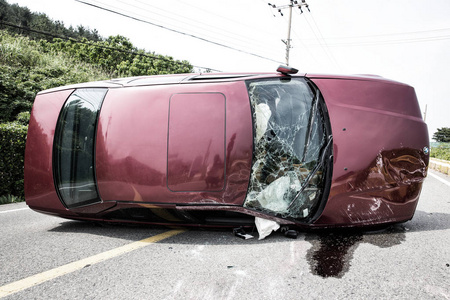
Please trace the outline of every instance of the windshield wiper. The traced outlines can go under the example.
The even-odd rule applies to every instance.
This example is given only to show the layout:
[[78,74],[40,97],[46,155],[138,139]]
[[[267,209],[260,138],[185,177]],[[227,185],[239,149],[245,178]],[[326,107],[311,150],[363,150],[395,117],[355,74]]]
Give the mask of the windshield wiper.
[[328,141],[326,145],[323,149],[322,154],[320,158],[320,160],[314,168],[308,175],[297,194],[296,195],[290,203],[288,207],[288,209],[290,209],[304,190],[305,190],[311,180],[322,166],[323,166],[325,161],[327,157],[328,150],[333,143],[332,144],[333,139],[331,134],[329,137],[328,135]]

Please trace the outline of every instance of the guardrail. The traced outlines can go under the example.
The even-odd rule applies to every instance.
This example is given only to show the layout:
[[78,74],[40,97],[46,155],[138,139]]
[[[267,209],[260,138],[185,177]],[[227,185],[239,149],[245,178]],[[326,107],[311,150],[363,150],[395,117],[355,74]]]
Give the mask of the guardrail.
[[429,168],[434,170],[438,171],[447,175],[450,175],[450,162],[448,161],[438,159],[434,158],[430,158],[429,164]]

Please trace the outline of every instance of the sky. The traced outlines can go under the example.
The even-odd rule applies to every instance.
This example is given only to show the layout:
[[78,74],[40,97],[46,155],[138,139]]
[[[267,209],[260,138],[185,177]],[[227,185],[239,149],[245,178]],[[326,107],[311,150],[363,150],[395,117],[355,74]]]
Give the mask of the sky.
[[[303,7],[303,14],[296,8],[292,12],[291,44],[289,65],[304,73],[353,74],[373,74],[408,84],[414,87],[429,130],[430,140],[437,128],[450,127],[450,76],[447,70],[450,66],[450,0],[339,0],[306,0],[310,11]],[[224,72],[273,72],[281,64],[285,64],[286,42],[288,33],[289,11],[282,8],[282,15],[267,2],[280,7],[288,5],[289,0],[173,0],[169,1],[131,0],[81,0],[86,3],[74,0],[6,0],[28,8],[32,11],[44,13],[52,19],[61,21],[67,26],[82,26],[97,30],[102,37],[119,34],[128,38],[138,48],[164,55],[168,55],[178,60],[187,60],[199,70],[206,68]],[[92,5],[121,13],[131,18],[97,8]]]

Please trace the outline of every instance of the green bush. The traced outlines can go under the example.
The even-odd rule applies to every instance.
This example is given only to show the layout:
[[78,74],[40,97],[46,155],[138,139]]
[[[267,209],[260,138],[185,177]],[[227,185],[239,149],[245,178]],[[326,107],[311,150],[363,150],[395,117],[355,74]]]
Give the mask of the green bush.
[[187,61],[178,61],[169,56],[158,55],[154,53],[139,49],[132,44],[129,39],[123,36],[118,35],[108,37],[105,41],[90,42],[85,38],[81,39],[81,43],[70,40],[64,40],[57,38],[50,42],[43,40],[39,42],[42,49],[49,52],[64,53],[77,60],[83,62],[96,66],[105,72],[111,77],[121,77],[147,75],[169,74],[180,73],[189,73],[193,71],[193,66]]
[[431,148],[430,156],[434,158],[450,161],[450,143],[440,143],[440,144],[436,146]]
[[19,123],[23,125],[28,125],[31,115],[31,113],[27,111],[23,112],[22,112],[17,115],[16,120]]
[[56,39],[52,42],[31,40],[26,37],[18,35],[12,35],[6,31],[0,30],[0,123],[14,121],[20,112],[30,112],[36,93],[43,90],[75,83],[94,81],[117,77],[127,76],[150,75],[176,73],[187,73],[192,71],[192,65],[185,61],[177,61],[167,56],[157,55],[140,50],[133,46],[127,38],[120,36],[110,37],[105,41],[93,43],[83,40],[84,44]]
[[[175,73],[183,73],[192,71],[192,67],[187,61],[176,61],[170,57],[158,55],[137,49],[127,38],[119,36],[111,37],[105,40],[99,39],[95,42],[90,42],[86,39],[81,43],[56,39],[51,42],[44,40],[32,40],[23,36],[9,33],[4,30],[0,30],[0,197],[6,201],[22,197],[24,193],[23,182],[23,172],[25,144],[28,123],[33,102],[38,92],[50,88],[76,83],[103,80],[118,76],[127,76]],[[6,1],[0,0],[0,5]],[[118,52],[112,48],[119,48]]]
[[23,197],[19,197],[12,195],[6,195],[4,196],[0,196],[0,204],[6,204],[19,202],[23,202],[24,200],[24,198]]
[[8,123],[0,124],[0,151],[1,155],[0,166],[0,196],[10,195],[20,197],[24,197],[24,155],[27,131],[28,127],[17,122],[10,122]]
[[[35,97],[37,92],[54,87],[75,83],[107,79],[108,75],[98,67],[78,60],[67,53],[51,51],[44,51],[40,43],[18,35],[13,36],[4,31],[0,31],[0,123],[15,121],[21,112],[30,112]],[[20,121],[24,121],[23,117]]]

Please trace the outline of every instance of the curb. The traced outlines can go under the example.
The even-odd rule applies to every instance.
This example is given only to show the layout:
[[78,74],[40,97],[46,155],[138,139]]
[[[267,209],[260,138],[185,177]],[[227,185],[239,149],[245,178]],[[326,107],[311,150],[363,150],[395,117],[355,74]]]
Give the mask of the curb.
[[448,161],[438,159],[434,158],[430,158],[428,169],[429,168],[447,175],[450,175],[450,162]]

